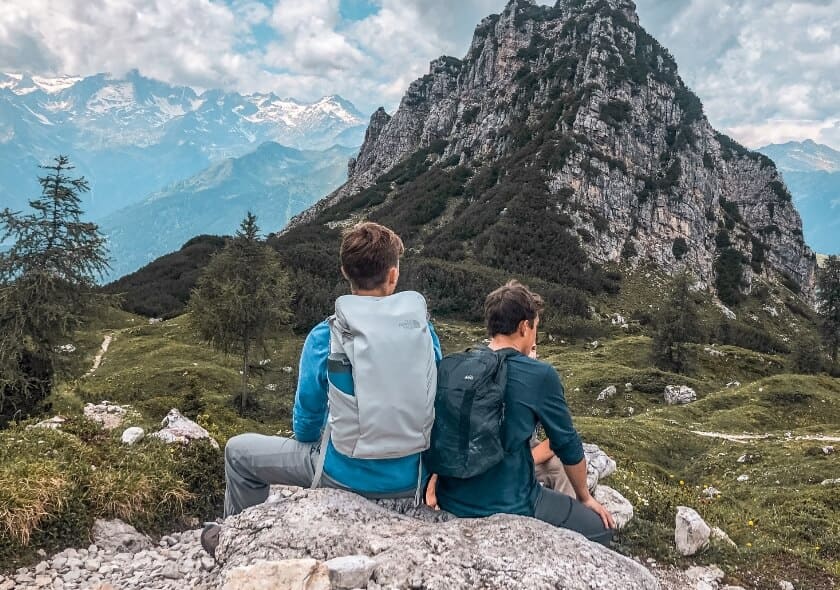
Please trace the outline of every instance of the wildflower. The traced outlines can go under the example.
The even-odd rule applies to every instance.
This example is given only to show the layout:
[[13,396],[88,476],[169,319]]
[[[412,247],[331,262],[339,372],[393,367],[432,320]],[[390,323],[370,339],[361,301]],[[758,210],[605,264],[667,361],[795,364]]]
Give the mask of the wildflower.
[[747,542],[746,545],[748,547],[752,547],[752,543],[751,542]]
[[751,527],[754,526],[754,522],[753,520],[749,520],[747,524]]
[[684,480],[680,480],[679,483],[679,485],[684,486],[685,484]]

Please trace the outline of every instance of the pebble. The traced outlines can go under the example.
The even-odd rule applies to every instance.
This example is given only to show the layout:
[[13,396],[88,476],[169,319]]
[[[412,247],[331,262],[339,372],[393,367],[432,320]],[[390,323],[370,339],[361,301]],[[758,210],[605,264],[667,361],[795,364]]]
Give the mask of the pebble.
[[98,572],[101,566],[101,562],[97,559],[89,559],[85,561],[85,569],[91,572]]

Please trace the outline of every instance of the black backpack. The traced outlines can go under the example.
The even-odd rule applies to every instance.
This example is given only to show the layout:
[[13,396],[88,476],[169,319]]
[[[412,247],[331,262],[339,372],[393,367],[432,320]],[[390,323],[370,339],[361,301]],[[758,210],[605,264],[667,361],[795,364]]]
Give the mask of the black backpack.
[[505,409],[504,402],[507,374],[506,358],[520,353],[510,348],[494,351],[485,346],[449,355],[442,359],[438,368],[438,378],[435,402],[435,419],[431,434],[430,448],[423,454],[424,463],[429,471],[446,477],[467,478],[483,473],[504,459],[504,445],[502,430]]

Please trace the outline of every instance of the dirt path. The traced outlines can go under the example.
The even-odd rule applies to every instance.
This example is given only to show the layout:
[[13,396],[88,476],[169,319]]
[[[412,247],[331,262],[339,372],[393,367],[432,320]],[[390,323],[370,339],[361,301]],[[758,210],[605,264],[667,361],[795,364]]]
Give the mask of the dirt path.
[[87,375],[93,374],[100,365],[113,339],[113,335],[109,334],[104,337],[104,338],[99,351],[96,355],[94,359],[93,364]]
[[826,435],[814,435],[782,436],[770,434],[729,434],[716,432],[690,431],[695,434],[701,436],[726,440],[731,442],[746,443],[753,440],[757,440],[775,438],[780,438],[784,440],[804,440],[828,442],[840,442],[840,436]]

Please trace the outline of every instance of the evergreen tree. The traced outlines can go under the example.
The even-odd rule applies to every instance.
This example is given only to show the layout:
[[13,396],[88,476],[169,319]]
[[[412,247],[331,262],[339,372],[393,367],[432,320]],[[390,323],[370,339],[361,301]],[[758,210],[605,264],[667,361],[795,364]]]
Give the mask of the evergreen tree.
[[697,307],[690,289],[692,282],[691,276],[686,272],[682,272],[676,277],[670,293],[655,319],[655,331],[652,342],[652,356],[656,365],[663,369],[684,372],[689,367],[689,351],[686,343],[697,341],[701,335]]
[[244,413],[248,403],[249,363],[254,346],[264,346],[264,340],[271,330],[290,319],[288,308],[291,297],[289,282],[276,252],[259,239],[259,229],[254,215],[249,212],[242,222],[236,235],[211,260],[192,293],[189,305],[192,321],[202,337],[223,353],[242,356],[242,375],[240,403],[240,414]]
[[50,391],[54,377],[63,367],[55,349],[82,321],[83,315],[91,306],[106,299],[94,293],[95,281],[108,267],[105,240],[95,224],[81,220],[80,195],[90,190],[84,177],[71,177],[72,167],[67,156],[57,156],[51,165],[41,167],[48,172],[39,180],[43,194],[29,202],[32,213],[12,212],[7,208],[0,212],[0,243],[11,239],[12,247],[0,255],[0,426],[15,416],[24,417],[32,413]]
[[840,256],[830,256],[827,260],[825,266],[818,273],[818,307],[821,320],[821,332],[822,338],[832,360],[832,364],[836,366],[838,358],[838,348],[840,348]]

